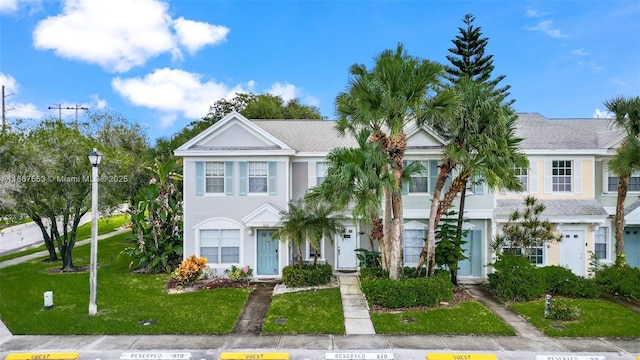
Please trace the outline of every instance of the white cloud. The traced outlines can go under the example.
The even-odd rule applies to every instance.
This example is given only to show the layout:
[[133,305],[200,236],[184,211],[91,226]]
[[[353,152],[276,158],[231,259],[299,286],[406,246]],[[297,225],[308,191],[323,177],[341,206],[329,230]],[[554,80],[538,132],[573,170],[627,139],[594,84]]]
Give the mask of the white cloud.
[[230,29],[227,27],[189,20],[180,17],[174,21],[174,27],[178,40],[187,50],[191,54],[193,54],[208,44],[214,45],[225,41]]
[[593,115],[594,118],[604,118],[606,119],[614,117],[612,116],[614,115],[606,110],[601,110],[597,108],[596,108]]
[[274,95],[279,96],[286,102],[299,97],[299,92],[295,85],[286,82],[283,84],[279,82],[275,82],[270,88],[265,91],[268,93]]
[[583,49],[577,49],[572,51],[572,54],[578,56],[585,56],[589,54]]
[[[171,116],[178,114],[189,119],[197,119],[205,116],[209,108],[216,100],[223,98],[230,99],[238,92],[247,92],[242,85],[231,86],[213,81],[203,81],[201,75],[177,69],[162,68],[155,71],[142,78],[134,78],[124,79],[117,77],[112,80],[112,87],[123,97],[127,99],[133,104],[157,110],[164,114],[163,121],[163,126],[170,126],[176,118]],[[249,82],[250,88],[254,82]]]
[[303,90],[299,88],[292,84],[285,82],[284,84],[276,81],[266,92],[270,94],[280,96],[286,102],[287,102],[296,98],[300,99],[300,102],[308,105],[315,106],[319,106],[319,100],[315,97],[308,94]]
[[[151,58],[167,53],[178,59],[182,57],[180,46],[181,42],[192,53],[206,45],[222,41],[219,27],[203,23],[198,23],[180,18],[175,23],[169,14],[167,3],[157,0],[112,0],[106,1],[84,0],[66,0],[63,4],[63,10],[60,15],[48,17],[37,24],[33,34],[34,45],[37,49],[52,50],[61,57],[97,64],[107,71],[118,72],[125,72],[133,67],[144,64]],[[171,31],[175,24],[177,35]],[[213,36],[218,29],[218,37]]]
[[549,36],[556,38],[564,38],[568,36],[561,32],[561,30],[553,28],[553,25],[551,20],[542,20],[544,21],[540,21],[537,25],[532,27],[528,27],[527,29],[531,31],[539,31],[544,33],[548,35]]
[[0,0],[0,13],[11,13],[17,11],[18,7],[18,0]]
[[5,74],[1,72],[0,73],[0,85],[4,85],[5,87],[5,92],[10,91],[16,94],[19,90],[19,86],[15,79],[10,75]]
[[92,102],[92,107],[98,110],[102,110],[106,108],[108,105],[107,101],[103,99],[99,99],[101,98],[96,94],[92,94],[91,96]]
[[528,6],[525,13],[526,17],[541,17],[546,15],[549,14],[545,12],[541,12],[540,10],[529,7]]

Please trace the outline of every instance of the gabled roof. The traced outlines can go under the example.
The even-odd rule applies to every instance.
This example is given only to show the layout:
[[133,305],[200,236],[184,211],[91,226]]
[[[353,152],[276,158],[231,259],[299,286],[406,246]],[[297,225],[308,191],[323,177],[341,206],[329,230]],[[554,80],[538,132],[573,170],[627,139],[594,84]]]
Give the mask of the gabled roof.
[[626,225],[640,225],[640,200],[637,200],[637,201],[625,209],[624,216]]
[[247,228],[266,227],[273,227],[277,226],[280,222],[282,210],[270,203],[264,203],[254,210],[242,218],[242,220]]
[[[540,218],[545,218],[552,222],[574,222],[579,223],[590,222],[588,223],[603,222],[608,217],[608,213],[598,201],[594,199],[539,199],[537,200],[546,206]],[[512,213],[516,210],[523,211],[526,207],[522,199],[502,199],[496,201],[495,216],[497,220],[502,222],[509,218]]]
[[272,153],[281,153],[289,155],[294,153],[293,149],[279,139],[263,129],[259,127],[239,113],[234,111],[226,115],[220,120],[178,148],[174,152],[176,156],[187,156],[194,155],[198,156],[209,155],[215,155],[231,151],[240,152],[270,151]]

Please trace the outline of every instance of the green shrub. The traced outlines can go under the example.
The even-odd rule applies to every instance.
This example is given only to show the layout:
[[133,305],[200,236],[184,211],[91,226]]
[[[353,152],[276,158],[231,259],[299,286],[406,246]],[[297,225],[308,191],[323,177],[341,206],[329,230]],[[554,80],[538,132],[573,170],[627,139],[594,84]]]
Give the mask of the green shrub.
[[447,301],[451,300],[453,295],[449,272],[442,272],[428,278],[406,278],[399,280],[384,279],[370,278],[372,277],[361,278],[361,288],[370,305],[376,305],[388,308],[405,308],[419,306],[433,306],[442,301]]
[[596,283],[606,292],[613,294],[640,300],[640,268],[628,267],[621,268],[614,266],[605,266],[602,270],[598,271],[595,278]]
[[503,301],[529,301],[538,298],[544,294],[545,288],[545,283],[537,269],[526,257],[509,254],[500,254],[497,259],[493,264],[495,272],[488,275],[489,285],[495,297]]
[[587,279],[576,275],[569,269],[559,266],[546,266],[537,269],[545,283],[546,291],[549,294],[563,296],[573,298],[594,298],[598,297],[599,293],[598,287],[593,279]]
[[564,299],[554,299],[551,304],[550,311],[547,317],[548,319],[568,321],[578,320],[582,313],[582,312],[577,306],[573,305],[568,301]]
[[404,278],[426,277],[426,271],[427,271],[426,267],[421,268],[420,275],[416,276],[416,267],[406,267],[406,266],[402,268],[402,273]]
[[360,277],[362,278],[383,279],[388,278],[390,274],[386,271],[379,267],[366,267],[360,269]]
[[332,274],[332,267],[328,264],[297,264],[284,267],[282,274],[283,281],[287,287],[301,287],[314,286],[326,284],[331,280]]
[[223,272],[228,276],[229,280],[236,281],[246,280],[252,276],[253,270],[248,266],[241,267],[237,267],[234,265],[229,269],[227,269]]

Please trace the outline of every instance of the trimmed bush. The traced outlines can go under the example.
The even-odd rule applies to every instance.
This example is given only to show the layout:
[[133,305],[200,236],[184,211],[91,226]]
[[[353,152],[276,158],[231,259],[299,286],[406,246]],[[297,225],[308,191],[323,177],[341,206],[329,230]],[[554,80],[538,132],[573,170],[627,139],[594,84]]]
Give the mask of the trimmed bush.
[[495,297],[503,301],[529,301],[540,297],[544,294],[545,288],[545,283],[540,273],[534,265],[526,257],[509,254],[500,254],[497,259],[493,264],[495,272],[488,275],[489,285]]
[[621,268],[614,266],[605,266],[604,268],[596,273],[595,282],[606,292],[613,294],[640,300],[640,268],[628,267]]
[[406,266],[402,268],[402,273],[404,278],[426,277],[426,271],[427,271],[426,267],[423,267],[420,272],[419,276],[416,276],[416,268],[414,267],[406,267]]
[[282,276],[283,281],[287,287],[304,287],[328,284],[332,276],[332,267],[328,264],[315,264],[317,265],[309,264],[297,264],[284,267],[283,269]]
[[380,267],[366,267],[360,269],[360,278],[384,279],[389,277],[389,272],[384,270]]
[[571,321],[578,320],[583,312],[576,306],[571,304],[568,300],[562,299],[554,299],[551,304],[549,316],[548,314],[547,318],[549,319],[567,321]]
[[563,296],[573,298],[597,298],[599,294],[599,290],[598,287],[593,279],[587,279],[576,275],[569,269],[559,266],[545,266],[537,269],[546,285],[546,292],[549,294]]
[[452,299],[453,295],[452,284],[450,280],[450,276],[448,272],[442,272],[427,278],[406,278],[396,281],[388,279],[380,279],[368,277],[361,277],[361,288],[370,305],[376,305],[388,308],[406,308],[418,306],[433,306],[442,301],[448,301]]

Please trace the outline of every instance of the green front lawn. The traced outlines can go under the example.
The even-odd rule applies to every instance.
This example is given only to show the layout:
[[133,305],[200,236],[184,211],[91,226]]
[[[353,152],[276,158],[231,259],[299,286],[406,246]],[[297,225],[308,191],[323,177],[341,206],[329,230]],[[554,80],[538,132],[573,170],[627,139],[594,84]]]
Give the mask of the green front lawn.
[[272,302],[268,311],[262,333],[271,334],[345,334],[344,321],[340,292],[338,288],[305,291],[276,295],[272,297]]
[[[581,299],[566,299],[570,304],[578,307],[583,313],[578,321],[561,321],[544,319],[544,300],[510,304],[511,308],[538,328],[548,336],[569,337],[623,337],[636,338],[640,337],[640,314],[632,311],[617,304],[603,300]],[[553,328],[561,325],[564,329]]]
[[[99,242],[97,302],[98,316],[88,317],[89,291],[89,272],[55,274],[49,269],[58,270],[61,264],[42,263],[40,259],[0,270],[0,316],[13,334],[226,334],[230,332],[249,294],[249,289],[219,289],[180,294],[168,295],[164,290],[169,275],[135,275],[129,273],[128,266],[131,260],[119,253],[124,249],[129,234],[123,234]],[[84,245],[74,248],[74,265],[79,266],[88,265],[90,246]],[[54,308],[50,310],[43,310],[43,295],[44,291],[53,291]],[[157,321],[154,325],[138,325],[145,321]]]
[[386,334],[446,334],[475,335],[515,335],[514,331],[495,315],[477,301],[466,301],[451,307],[416,311],[388,312],[377,312],[371,313],[371,318],[377,333]]

